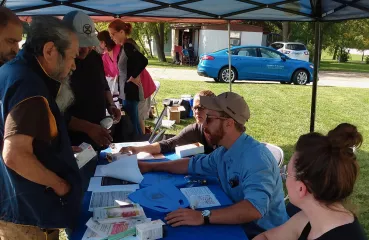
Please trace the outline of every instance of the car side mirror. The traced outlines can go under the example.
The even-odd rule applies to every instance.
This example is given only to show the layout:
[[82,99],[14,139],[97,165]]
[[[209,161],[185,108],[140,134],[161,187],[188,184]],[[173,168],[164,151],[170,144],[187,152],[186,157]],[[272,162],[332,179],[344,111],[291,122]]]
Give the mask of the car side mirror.
[[284,61],[288,60],[287,59],[287,57],[285,56],[281,56],[281,60]]

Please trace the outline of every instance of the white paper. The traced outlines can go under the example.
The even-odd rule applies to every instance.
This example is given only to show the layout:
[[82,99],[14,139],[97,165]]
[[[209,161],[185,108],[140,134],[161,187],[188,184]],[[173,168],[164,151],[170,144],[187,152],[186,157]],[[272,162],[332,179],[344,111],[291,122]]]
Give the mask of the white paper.
[[181,188],[180,191],[183,193],[190,203],[191,208],[207,208],[221,205],[215,196],[208,187],[204,186],[204,187]]
[[91,198],[89,207],[89,211],[93,211],[94,208],[107,207],[111,207],[115,206],[126,205],[132,203],[128,198],[128,195],[134,191],[110,191],[106,192],[102,191],[100,192],[93,192]]
[[118,143],[114,143],[110,145],[112,152],[113,153],[118,153],[122,147],[127,147],[131,146],[135,147],[140,146],[145,146],[151,144],[147,141],[143,141],[145,142],[130,142]]
[[101,184],[103,177],[92,177],[90,180],[89,186],[87,191],[99,192],[118,191],[132,191],[132,192],[138,189],[139,189],[139,184],[135,184],[119,185],[115,185],[101,186]]
[[146,218],[145,212],[144,211],[142,207],[136,204],[131,204],[131,205],[124,207],[115,207],[99,208],[95,208],[93,211],[93,220],[103,224],[114,223],[129,219],[141,219]]
[[[136,183],[140,183],[143,179],[143,175],[142,175],[138,166],[137,156],[135,155],[129,156],[123,155],[122,159],[119,159],[113,162],[106,165],[103,165],[100,170],[101,171],[103,175],[101,176],[106,176],[115,178],[132,182]],[[97,176],[99,175],[94,175]]]
[[98,235],[93,231],[90,229],[88,227],[85,233],[82,238],[82,240],[100,240],[104,237],[102,237]]
[[104,237],[108,237],[108,236],[117,234],[128,230],[129,229],[133,228],[138,224],[150,222],[151,219],[145,218],[139,218],[123,220],[117,223],[100,224],[99,222],[95,221],[91,218],[90,218],[86,225],[89,228],[98,235]]
[[99,177],[104,176],[103,169],[104,165],[97,165],[96,167],[94,176],[97,177]]

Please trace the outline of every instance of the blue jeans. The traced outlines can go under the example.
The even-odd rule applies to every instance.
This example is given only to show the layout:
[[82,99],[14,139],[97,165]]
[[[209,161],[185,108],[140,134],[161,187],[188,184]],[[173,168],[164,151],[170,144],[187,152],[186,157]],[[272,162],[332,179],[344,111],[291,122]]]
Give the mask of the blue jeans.
[[133,125],[134,130],[137,135],[142,135],[142,131],[140,125],[139,117],[138,112],[138,101],[126,100],[124,100],[123,103],[124,108],[130,118]]

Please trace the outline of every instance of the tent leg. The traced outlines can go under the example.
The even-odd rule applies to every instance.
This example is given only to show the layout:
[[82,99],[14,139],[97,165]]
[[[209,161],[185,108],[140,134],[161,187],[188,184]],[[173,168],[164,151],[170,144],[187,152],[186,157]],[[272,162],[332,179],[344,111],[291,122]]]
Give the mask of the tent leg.
[[315,38],[314,59],[314,70],[313,79],[314,77],[312,92],[311,114],[310,127],[310,132],[314,132],[315,128],[316,105],[317,91],[318,73],[318,69],[320,61],[321,41],[321,28],[320,24],[322,23],[318,22],[315,22]]
[[231,49],[230,33],[230,20],[226,21],[228,22],[228,56],[229,72],[228,76],[229,84],[229,91],[232,92],[232,88],[231,75],[231,52],[230,47]]

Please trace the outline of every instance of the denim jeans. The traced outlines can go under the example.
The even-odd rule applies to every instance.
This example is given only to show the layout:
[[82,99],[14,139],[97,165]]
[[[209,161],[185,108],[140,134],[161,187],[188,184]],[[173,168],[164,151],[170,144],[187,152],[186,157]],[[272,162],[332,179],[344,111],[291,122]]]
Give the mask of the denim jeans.
[[140,125],[138,110],[138,101],[126,100],[124,100],[123,103],[124,110],[126,111],[130,118],[133,125],[134,130],[137,135],[142,135],[142,131]]

